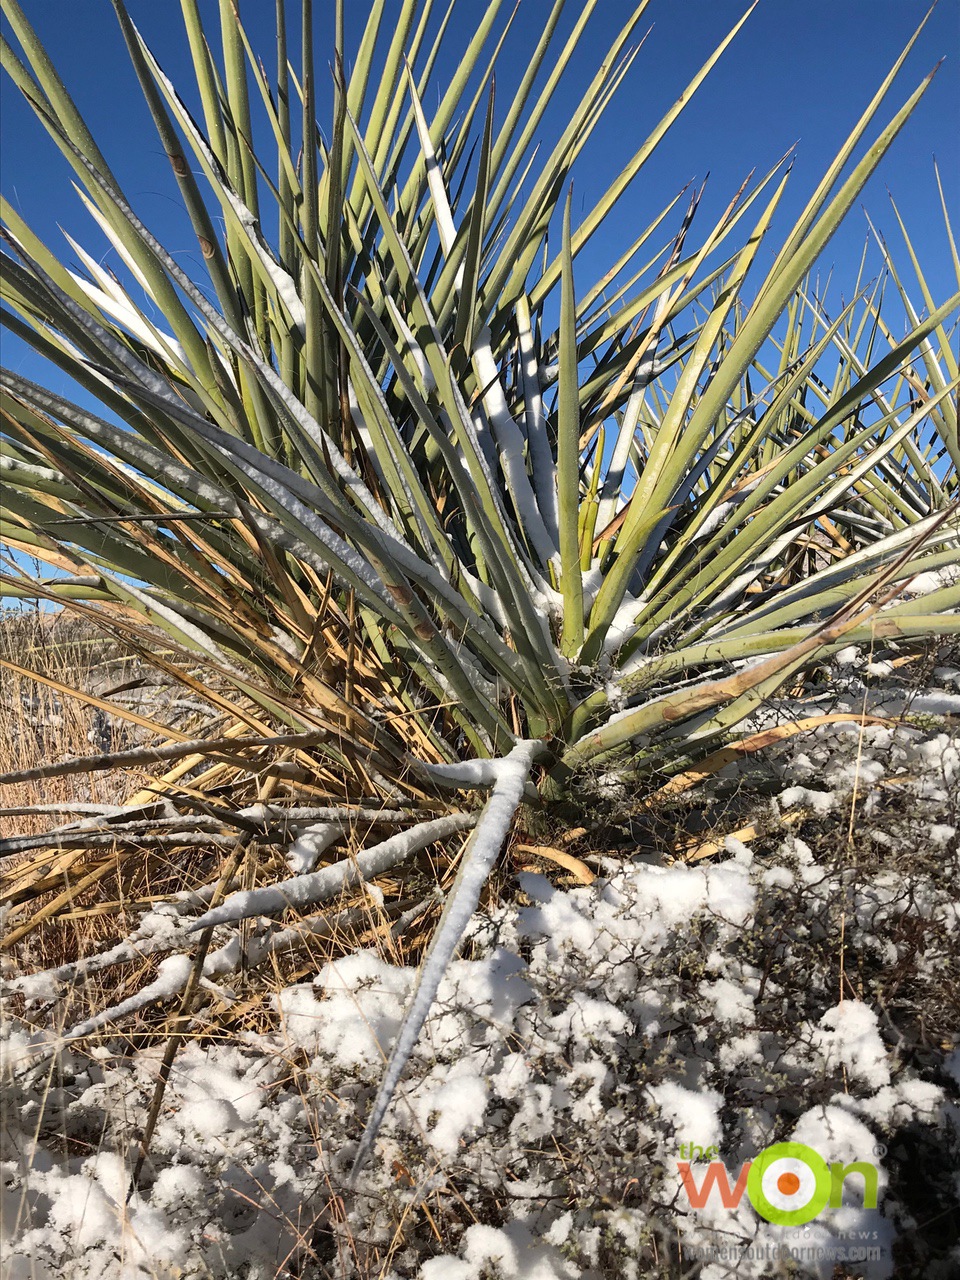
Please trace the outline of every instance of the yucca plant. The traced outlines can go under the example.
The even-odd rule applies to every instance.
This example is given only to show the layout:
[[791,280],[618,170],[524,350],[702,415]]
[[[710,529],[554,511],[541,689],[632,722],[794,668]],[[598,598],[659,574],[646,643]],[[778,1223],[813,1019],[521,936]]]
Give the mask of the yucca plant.
[[[207,702],[211,718],[203,732],[152,725],[165,742],[33,772],[172,765],[127,805],[5,846],[38,854],[7,877],[7,897],[69,881],[63,900],[101,874],[109,847],[219,850],[215,884],[182,904],[186,922],[169,947],[203,930],[197,955],[171,957],[144,991],[70,1031],[79,1036],[154,1001],[194,997],[200,977],[261,960],[296,931],[271,932],[264,920],[291,906],[323,930],[323,903],[439,841],[467,841],[356,1160],[364,1160],[442,976],[518,812],[575,815],[598,776],[634,780],[683,769],[715,748],[771,693],[844,644],[926,637],[959,629],[957,364],[948,340],[960,293],[914,306],[885,244],[886,280],[856,279],[850,301],[833,315],[812,274],[821,252],[927,89],[926,79],[881,127],[872,123],[916,38],[905,48],[763,272],[757,260],[788,180],[789,158],[737,191],[723,215],[692,244],[699,191],[677,215],[679,195],[589,284],[574,266],[748,16],[743,17],[576,226],[571,212],[570,172],[639,51],[628,42],[649,1],[639,4],[574,102],[553,148],[532,146],[596,2],[586,4],[565,42],[556,38],[564,0],[554,2],[520,84],[494,97],[501,0],[477,10],[475,29],[431,115],[424,105],[450,12],[434,33],[432,0],[374,0],[348,75],[340,6],[335,49],[318,58],[311,0],[300,4],[294,40],[279,0],[275,72],[257,60],[234,3],[221,0],[219,29],[204,28],[197,0],[181,0],[203,119],[194,119],[119,0],[112,3],[207,268],[191,276],[136,215],[16,0],[3,0],[20,52],[4,43],[2,63],[78,175],[80,196],[117,255],[119,276],[72,240],[72,270],[4,203],[4,324],[83,388],[81,403],[3,371],[5,591],[58,603],[106,626]],[[294,877],[270,883],[250,850],[286,847]],[[213,927],[244,921],[244,947],[207,951]],[[894,290],[909,323],[900,337],[880,314],[884,289]],[[133,944],[123,943],[62,977],[123,960]],[[7,933],[9,946],[51,914],[50,905]],[[917,597],[906,589],[920,571],[934,588]],[[51,566],[52,576],[29,576],[24,556]],[[400,829],[379,840],[361,835],[377,824]]]

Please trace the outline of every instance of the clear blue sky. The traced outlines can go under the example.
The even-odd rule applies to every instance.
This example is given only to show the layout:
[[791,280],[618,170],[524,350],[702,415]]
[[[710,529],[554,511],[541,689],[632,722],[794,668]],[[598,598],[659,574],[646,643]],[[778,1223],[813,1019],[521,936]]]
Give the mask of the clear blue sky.
[[[759,7],[610,221],[609,229],[580,265],[585,285],[688,180],[711,173],[703,224],[724,205],[752,166],[763,172],[796,140],[800,149],[779,225],[796,212],[928,7],[926,0],[762,0]],[[178,211],[177,192],[131,69],[109,0],[22,0],[56,65],[141,216],[173,249],[194,257],[190,228]],[[946,295],[952,278],[931,161],[936,153],[957,231],[960,224],[960,0],[940,0],[870,136],[942,56],[947,56],[931,88],[863,198],[875,220],[896,243],[896,229],[884,187],[890,187],[910,227],[935,294]],[[574,218],[630,156],[705,57],[746,8],[745,0],[653,0],[637,30],[653,29],[575,174]],[[5,77],[2,92],[2,184],[5,193],[56,251],[71,254],[57,231],[58,223],[95,252],[102,242],[70,186],[68,167]],[[134,18],[174,82],[191,83],[179,6],[175,0],[128,0]],[[549,8],[547,0],[522,0],[498,78],[499,117]],[[632,7],[623,0],[601,0],[569,78],[574,84],[591,72]],[[838,283],[852,279],[867,230],[857,207],[825,255]],[[273,0],[245,0],[240,6],[253,41],[269,66],[272,60]],[[316,0],[318,61],[321,68],[330,58],[334,0]],[[461,0],[448,36],[449,58],[454,58],[480,2]],[[349,47],[366,16],[367,4],[346,0]],[[565,97],[541,130],[551,143]],[[571,28],[580,8],[571,0],[561,30]],[[216,3],[203,4],[216,31]],[[290,0],[291,29],[296,31],[298,6]]]

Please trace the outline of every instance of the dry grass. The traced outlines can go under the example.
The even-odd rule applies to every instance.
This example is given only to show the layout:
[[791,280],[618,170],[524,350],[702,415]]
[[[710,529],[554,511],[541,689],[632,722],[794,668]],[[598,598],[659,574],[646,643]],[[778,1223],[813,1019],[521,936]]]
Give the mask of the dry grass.
[[[103,712],[46,684],[5,667],[1,671],[3,732],[0,736],[0,773],[6,774],[38,768],[60,758],[78,757],[118,748],[122,736]],[[101,894],[88,892],[81,903],[57,902],[70,890],[74,859],[53,857],[47,849],[40,860],[32,853],[14,854],[0,861],[3,882],[23,886],[6,896],[5,933],[17,927],[26,912],[49,911],[47,927],[22,948],[17,962],[28,970],[63,963],[99,947],[128,922],[95,901]],[[117,646],[65,614],[26,609],[5,612],[0,625],[0,658],[69,688],[91,688],[110,667],[120,670],[127,656]],[[94,772],[7,784],[2,789],[2,805],[5,810],[39,806],[104,805],[120,803],[137,788],[137,778]],[[8,815],[0,810],[0,839],[19,834],[40,834],[65,819],[57,812]],[[87,869],[77,867],[79,880]]]
[[[126,938],[150,906],[221,881],[228,853],[217,845],[156,849],[130,841],[94,850],[62,849],[54,837],[48,846],[0,858],[0,893],[5,909],[0,949],[8,972],[33,973],[63,966],[75,966]],[[84,689],[105,699],[144,678],[143,657],[68,613],[26,609],[6,612],[0,621],[0,660],[37,673],[39,681],[3,667],[3,734],[0,738],[0,774],[21,772],[72,757],[93,757],[133,746],[127,724],[54,687]],[[202,990],[189,1012],[191,1036],[220,1038],[266,1027],[273,993],[359,945],[376,946],[394,963],[417,963],[440,913],[436,884],[449,886],[460,844],[453,841],[447,857],[424,854],[400,877],[381,877],[382,902],[354,890],[303,921],[302,940],[273,955],[257,973],[238,972],[229,991]],[[0,790],[0,838],[43,833],[79,815],[56,812],[56,806],[124,804],[161,780],[145,768],[77,773],[6,784]],[[57,1021],[66,1027],[118,1002],[153,979],[162,951],[153,956],[147,946],[140,957],[80,976],[57,1007]],[[236,805],[264,799],[315,801],[301,780],[290,786],[264,775],[237,779],[237,770],[206,761],[179,775],[170,793],[216,805],[221,792],[219,769]],[[233,884],[251,887],[289,876],[280,848],[251,839],[245,843]],[[137,1046],[168,1038],[174,1009],[145,1009],[124,1023],[122,1034]],[[370,824],[359,824],[347,843],[350,850],[363,846]],[[13,996],[8,1012],[34,1022],[21,997]],[[311,925],[333,921],[327,933],[311,934]],[[43,805],[51,811],[32,814],[8,812]]]
[[[52,759],[117,749],[117,734],[102,712],[6,668],[2,672],[2,705],[3,733],[0,737],[0,773],[21,771],[48,764]],[[116,646],[64,614],[28,609],[6,612],[0,624],[0,658],[70,687],[88,687],[109,661],[118,668],[126,656]],[[84,803],[120,804],[136,782],[118,776],[92,773],[11,784],[3,789],[3,807]],[[50,815],[6,817],[0,814],[0,837],[23,833],[38,833],[50,828]]]

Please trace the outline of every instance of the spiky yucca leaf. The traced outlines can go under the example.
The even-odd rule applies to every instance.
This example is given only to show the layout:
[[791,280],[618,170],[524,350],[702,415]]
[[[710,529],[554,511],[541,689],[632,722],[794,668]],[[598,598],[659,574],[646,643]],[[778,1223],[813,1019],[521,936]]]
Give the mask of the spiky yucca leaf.
[[[957,367],[947,337],[960,292],[937,302],[920,276],[923,311],[913,306],[886,247],[887,266],[909,322],[899,340],[880,316],[881,289],[857,279],[852,302],[831,317],[810,276],[821,252],[927,89],[924,80],[880,127],[872,123],[914,40],[905,49],[762,275],[756,265],[789,176],[783,163],[739,193],[692,247],[698,192],[666,245],[659,240],[675,199],[591,287],[575,277],[578,258],[743,23],[738,23],[577,227],[563,201],[572,167],[638,51],[627,44],[645,0],[617,36],[551,150],[529,151],[593,5],[560,50],[553,48],[563,0],[554,5],[527,73],[504,113],[493,92],[500,0],[485,7],[432,118],[424,105],[438,46],[426,47],[432,0],[374,3],[348,78],[344,49],[334,50],[332,105],[321,129],[311,0],[302,0],[299,81],[290,68],[284,5],[278,5],[276,80],[263,71],[234,7],[221,5],[220,31],[205,30],[195,0],[182,2],[203,120],[194,120],[124,8],[112,1],[208,271],[190,276],[136,215],[15,0],[3,2],[23,55],[4,45],[4,65],[76,172],[85,204],[124,265],[121,279],[74,243],[81,270],[73,271],[4,203],[4,323],[102,404],[100,415],[11,371],[3,371],[4,540],[56,570],[38,582],[14,559],[2,580],[8,592],[63,602],[149,651],[162,632],[171,647],[165,670],[205,696],[237,744],[197,749],[209,766],[181,787],[195,756],[166,776],[162,833],[151,790],[123,819],[50,832],[49,845],[92,850],[114,840],[294,844],[296,878],[214,908],[200,928],[321,902],[336,878],[311,866],[332,844],[363,840],[356,824],[379,803],[410,828],[368,848],[370,876],[441,836],[473,828],[375,1117],[379,1122],[429,1002],[522,799],[544,806],[575,795],[585,766],[680,770],[727,738],[761,700],[812,661],[849,642],[957,630]],[[175,965],[149,992],[159,1000],[189,989],[189,967]],[[297,782],[263,758],[271,737],[292,751]],[[449,792],[493,787],[478,819]],[[929,570],[940,584],[918,602],[903,597],[912,577]],[[254,133],[274,138],[272,154],[255,152]],[[261,931],[247,961],[271,952]],[[216,784],[216,805],[196,799]]]

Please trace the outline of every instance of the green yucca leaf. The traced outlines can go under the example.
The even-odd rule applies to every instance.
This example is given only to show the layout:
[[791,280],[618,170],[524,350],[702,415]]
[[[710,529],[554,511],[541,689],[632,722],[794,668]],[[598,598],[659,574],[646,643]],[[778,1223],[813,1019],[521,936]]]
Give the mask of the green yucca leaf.
[[579,528],[580,486],[579,482],[580,420],[577,390],[578,378],[576,332],[576,306],[574,292],[570,218],[572,193],[568,192],[564,211],[563,234],[563,281],[561,305],[560,365],[558,399],[557,481],[559,514],[559,545],[564,604],[562,647],[566,656],[575,657],[583,645],[583,602]]

